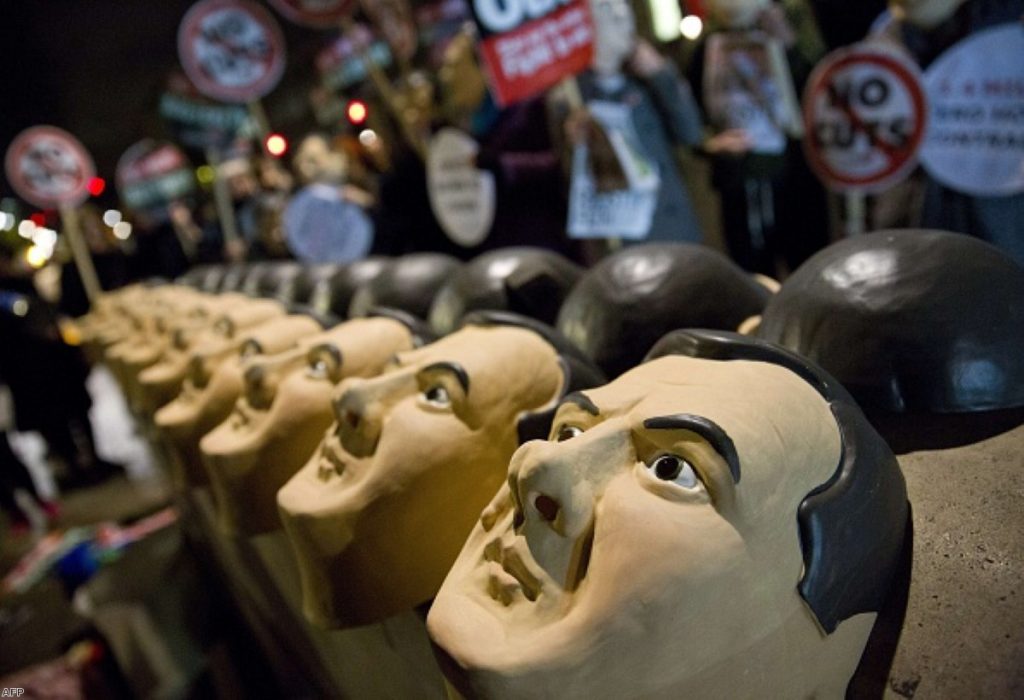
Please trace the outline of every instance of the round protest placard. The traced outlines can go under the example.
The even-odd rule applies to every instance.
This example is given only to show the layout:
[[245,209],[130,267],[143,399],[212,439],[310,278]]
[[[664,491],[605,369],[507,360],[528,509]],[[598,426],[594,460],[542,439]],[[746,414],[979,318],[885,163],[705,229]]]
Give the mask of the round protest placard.
[[944,185],[964,193],[977,196],[1003,196],[1024,192],[1024,26],[1013,23],[978,32],[952,47],[930,66],[925,75],[925,87],[929,102],[929,124],[921,154],[921,162],[930,175]]
[[167,205],[192,193],[195,188],[195,180],[192,169],[184,153],[173,144],[146,139],[135,144],[126,151],[118,162],[116,173],[117,188],[126,206],[132,210],[144,212],[155,218],[165,219]]
[[96,176],[94,162],[83,145],[69,133],[52,126],[36,126],[21,132],[10,145],[6,154],[5,167],[8,180],[19,196],[34,205],[44,208],[73,207],[85,201],[89,197],[88,187],[90,180]]
[[344,18],[350,16],[355,8],[355,0],[269,0],[271,5],[289,20],[297,24],[314,28],[336,28]]
[[479,148],[478,144],[468,135],[454,128],[443,128],[431,139],[427,161],[427,180],[430,205],[442,228],[451,240],[464,247],[472,247],[479,244],[487,237],[494,220],[496,205],[495,182],[493,174],[476,168],[474,164]]
[[283,73],[285,65],[285,47],[280,29],[268,11],[248,0],[203,0],[192,7],[186,14],[179,28],[178,39],[179,56],[184,69],[199,91],[211,98],[228,102],[249,102],[264,96],[276,87]]
[[341,263],[359,259],[368,255],[373,243],[373,223],[359,206],[345,199],[340,187],[322,183],[307,185],[292,197],[285,210],[282,220],[288,248],[298,260],[307,263]]
[[805,150],[809,163],[820,179],[833,191],[872,193],[883,191],[906,177],[915,167],[927,120],[925,98],[918,69],[908,57],[878,44],[862,43],[830,53],[815,69],[804,93]]

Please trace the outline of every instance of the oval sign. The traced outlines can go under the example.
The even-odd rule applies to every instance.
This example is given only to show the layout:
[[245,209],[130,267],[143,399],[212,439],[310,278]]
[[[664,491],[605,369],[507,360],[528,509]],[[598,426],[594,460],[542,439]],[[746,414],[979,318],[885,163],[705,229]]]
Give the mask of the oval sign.
[[925,75],[925,87],[929,100],[929,126],[921,154],[922,164],[932,177],[951,188],[973,196],[1005,196],[1024,192],[1024,26],[1013,23],[977,32],[952,47],[930,66]]
[[427,177],[429,200],[433,211],[442,228],[451,240],[464,247],[472,247],[481,243],[489,234],[495,217],[496,201],[495,179],[492,173],[478,169],[474,164],[480,146],[469,136],[455,128],[443,128],[431,139],[427,161]]

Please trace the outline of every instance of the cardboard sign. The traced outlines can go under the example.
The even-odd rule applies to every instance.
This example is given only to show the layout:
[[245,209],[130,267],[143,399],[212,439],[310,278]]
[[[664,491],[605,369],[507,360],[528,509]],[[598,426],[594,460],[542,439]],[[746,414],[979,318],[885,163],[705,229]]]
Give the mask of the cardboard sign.
[[648,235],[656,208],[660,189],[660,178],[656,162],[645,152],[633,125],[630,107],[623,104],[604,101],[591,101],[587,107],[591,116],[601,124],[628,183],[627,188],[601,193],[589,164],[588,150],[585,144],[576,146],[573,155],[567,231],[572,238],[618,238],[639,241]]
[[297,24],[314,28],[334,28],[340,25],[343,19],[350,17],[355,8],[356,0],[269,0],[270,4],[287,19]]
[[96,174],[94,162],[84,146],[72,135],[58,128],[50,126],[36,126],[21,132],[10,145],[6,153],[5,166],[8,181],[19,196],[33,205],[43,208],[75,207],[85,201],[89,197],[88,188],[89,182]]
[[705,102],[711,123],[717,131],[742,129],[751,141],[753,153],[780,154],[786,150],[788,136],[798,137],[802,135],[802,125],[794,88],[781,42],[760,31],[714,33],[707,40],[704,83]]
[[805,149],[809,163],[821,180],[833,191],[872,193],[883,191],[906,177],[915,167],[927,120],[925,98],[918,69],[907,56],[878,44],[862,43],[830,53],[814,70],[804,95]]
[[245,103],[261,98],[275,88],[283,73],[285,65],[285,47],[279,26],[265,9],[248,0],[202,0],[187,12],[179,28],[178,39],[179,58],[188,76],[200,92],[211,98],[227,102]]
[[306,263],[343,263],[362,258],[369,253],[373,240],[373,224],[360,207],[344,199],[339,187],[323,184],[313,184],[307,186],[294,195],[286,208],[282,219],[287,245],[297,259]]
[[527,99],[584,70],[590,65],[593,57],[594,31],[587,0],[472,0],[472,11],[481,36],[480,49],[493,96],[501,107]]
[[427,180],[430,205],[442,228],[451,240],[464,247],[472,247],[481,243],[489,233],[495,217],[496,201],[495,179],[492,173],[478,169],[473,165],[479,148],[477,143],[468,135],[454,128],[444,128],[439,131],[430,142],[427,160]]
[[184,153],[173,144],[146,139],[135,144],[126,151],[118,162],[116,173],[117,188],[125,205],[132,210],[144,212],[160,220],[166,218],[166,208],[169,203],[184,198],[195,190],[195,181],[193,171]]
[[252,126],[248,109],[242,105],[217,103],[201,95],[182,72],[176,71],[169,78],[167,88],[160,98],[158,110],[175,141],[189,148],[205,149],[209,148],[220,149],[227,148],[238,138],[250,135]]
[[1017,22],[978,32],[955,45],[931,65],[925,75],[925,87],[929,101],[929,123],[920,161],[932,177],[950,188],[975,196],[1005,196],[1024,192],[1024,28]]

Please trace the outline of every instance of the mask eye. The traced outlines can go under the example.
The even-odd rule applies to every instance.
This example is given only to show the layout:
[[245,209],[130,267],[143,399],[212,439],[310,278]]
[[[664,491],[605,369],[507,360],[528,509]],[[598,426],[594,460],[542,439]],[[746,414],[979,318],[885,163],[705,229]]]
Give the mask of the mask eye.
[[440,408],[447,408],[451,406],[451,398],[447,389],[440,385],[434,385],[425,390],[423,394],[425,401],[432,406]]
[[569,440],[583,433],[581,428],[571,425],[562,425],[559,429],[555,437],[555,441],[562,442]]
[[694,467],[685,459],[676,455],[668,454],[662,454],[646,466],[658,479],[671,482],[683,488],[690,489],[696,488],[701,482]]

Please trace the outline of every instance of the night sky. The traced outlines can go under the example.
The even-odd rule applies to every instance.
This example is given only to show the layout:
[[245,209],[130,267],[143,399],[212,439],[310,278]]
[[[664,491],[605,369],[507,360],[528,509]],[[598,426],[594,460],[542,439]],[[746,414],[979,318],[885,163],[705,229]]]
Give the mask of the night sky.
[[[38,124],[52,124],[72,132],[88,147],[96,162],[99,173],[111,183],[118,158],[131,145],[142,138],[168,136],[157,113],[158,100],[169,72],[178,66],[176,36],[179,21],[195,0],[0,0],[0,50],[4,67],[0,74],[0,151],[4,151],[20,130]],[[315,78],[312,62],[316,52],[329,40],[331,34],[301,29],[278,17],[287,38],[290,66],[280,87],[268,97],[267,106],[274,129],[299,131],[311,127],[304,94]],[[0,197],[12,194],[5,177],[0,174]],[[112,187],[103,199],[115,202]]]

